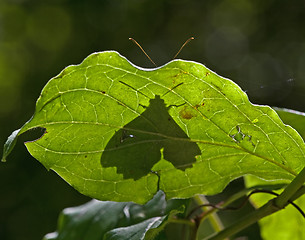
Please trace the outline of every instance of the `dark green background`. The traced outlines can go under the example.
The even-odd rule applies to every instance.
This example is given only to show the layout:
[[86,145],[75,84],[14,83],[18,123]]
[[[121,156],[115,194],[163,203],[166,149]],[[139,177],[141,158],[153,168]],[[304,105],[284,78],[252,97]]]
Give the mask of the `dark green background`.
[[[180,53],[179,58],[201,62],[219,74],[234,80],[248,93],[251,102],[305,111],[304,97],[305,79],[305,2],[300,0],[283,1],[267,0],[201,0],[195,1],[183,0],[44,0],[0,0],[0,144],[2,145],[12,131],[22,126],[33,114],[36,100],[42,88],[48,80],[56,75],[67,65],[79,63],[92,52],[108,50],[116,50],[136,64],[143,67],[153,67],[144,54],[127,38],[132,37],[136,39],[159,66],[168,62],[176,53],[184,41],[193,35],[195,39]],[[30,157],[20,140],[8,162],[0,165],[0,239],[10,240],[15,239],[41,239],[45,233],[55,230],[57,215],[62,208],[79,204],[88,200],[63,182],[54,172],[48,172],[34,159]]]

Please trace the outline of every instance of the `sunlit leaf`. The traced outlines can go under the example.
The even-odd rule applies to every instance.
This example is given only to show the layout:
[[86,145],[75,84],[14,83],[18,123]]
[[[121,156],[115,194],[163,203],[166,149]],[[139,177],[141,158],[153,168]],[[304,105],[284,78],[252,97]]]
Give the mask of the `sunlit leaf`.
[[176,60],[156,69],[142,69],[133,65],[117,53],[110,51],[92,54],[79,65],[68,67],[57,76],[49,81],[43,90],[37,102],[34,117],[21,130],[18,134],[36,128],[46,129],[45,133],[40,139],[26,143],[29,152],[48,169],[52,169],[80,192],[101,200],[147,202],[159,189],[163,190],[168,198],[187,198],[199,194],[214,194],[219,192],[232,180],[240,176],[251,174],[266,179],[281,179],[289,182],[305,165],[305,149],[303,140],[294,129],[283,124],[274,110],[267,106],[252,105],[243,91],[232,81],[219,76],[201,64],[188,61]]

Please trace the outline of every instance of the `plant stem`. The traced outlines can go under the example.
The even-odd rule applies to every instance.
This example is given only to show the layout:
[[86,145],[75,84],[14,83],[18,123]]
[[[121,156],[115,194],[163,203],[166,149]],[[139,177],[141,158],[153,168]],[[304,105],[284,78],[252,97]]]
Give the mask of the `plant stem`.
[[279,207],[280,208],[282,208],[286,206],[288,202],[297,191],[301,188],[305,181],[305,168],[303,168],[303,170],[295,177],[291,183],[287,185],[287,186],[284,190],[275,200],[275,205]]
[[[196,222],[190,221],[192,220],[181,219],[173,217],[171,218],[169,218],[168,222],[171,223],[178,224],[182,224],[182,233],[183,239],[194,240],[196,240],[196,235],[197,227],[195,223]],[[185,227],[188,226],[188,228]]]
[[[232,195],[226,200],[219,204],[217,205],[221,208],[224,208],[231,204],[232,203],[245,196],[250,192],[253,190],[257,189],[266,188],[268,189],[269,188],[273,189],[275,186],[280,189],[281,188],[285,188],[283,187],[288,185],[286,184],[279,184],[275,185],[273,184],[271,185],[258,185],[247,188],[240,191]],[[205,215],[202,220],[204,220],[210,214],[211,214],[220,210],[216,208],[211,208],[213,209],[209,209]],[[302,195],[301,189],[294,195],[300,194]],[[295,199],[291,199],[292,201],[299,197],[295,196],[297,197]],[[303,189],[304,192],[305,190],[305,189]],[[303,187],[305,188],[305,186]]]
[[[210,222],[214,230],[214,231],[218,232],[225,228],[224,227],[221,221],[216,212],[211,212],[208,216]],[[200,205],[204,204],[209,203],[207,199],[202,195],[196,195],[194,198],[198,205]],[[201,208],[205,211],[207,211],[208,207],[203,207]]]
[[289,201],[294,200],[301,196],[301,195],[305,194],[305,190],[303,185],[305,181],[305,167],[293,180],[284,190],[279,196],[271,200],[264,205],[248,215],[242,218],[227,228],[204,239],[205,240],[221,240],[239,232],[245,228],[253,224],[263,218],[267,216],[284,208],[289,202]]
[[213,235],[206,238],[203,240],[222,240],[230,236],[239,232],[245,228],[251,225],[264,217],[269,215],[281,209],[277,208],[274,204],[274,200],[270,200],[270,201],[260,208],[256,210],[248,215],[242,218],[235,223],[220,232],[213,234]]
[[168,220],[170,223],[182,224],[187,225],[193,228],[195,227],[195,223],[189,220],[182,219],[176,218],[172,218]]
[[302,186],[292,197],[290,200],[293,201],[297,199],[303,195],[305,194],[305,186]]

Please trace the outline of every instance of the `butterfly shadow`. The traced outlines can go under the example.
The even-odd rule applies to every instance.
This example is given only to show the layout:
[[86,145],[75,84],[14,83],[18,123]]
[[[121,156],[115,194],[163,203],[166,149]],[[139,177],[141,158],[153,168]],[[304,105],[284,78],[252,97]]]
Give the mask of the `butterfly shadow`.
[[163,99],[156,95],[155,98],[150,100],[150,104],[142,114],[126,125],[121,129],[117,131],[107,144],[101,158],[101,164],[103,168],[116,167],[118,174],[123,174],[124,179],[132,179],[137,180],[146,175],[152,172],[153,166],[163,158],[172,164],[176,169],[184,170],[191,167],[196,160],[195,156],[202,154],[196,143],[191,141],[184,131],[180,127],[169,114]]

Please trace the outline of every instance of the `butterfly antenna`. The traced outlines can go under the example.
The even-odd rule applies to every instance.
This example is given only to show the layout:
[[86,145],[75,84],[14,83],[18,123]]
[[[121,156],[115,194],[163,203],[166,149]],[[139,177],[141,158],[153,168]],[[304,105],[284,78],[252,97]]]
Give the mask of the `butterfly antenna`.
[[161,96],[163,96],[170,92],[179,86],[183,84],[183,82],[182,82],[178,84],[177,85],[170,89]]
[[133,41],[141,50],[146,56],[153,64],[156,68],[157,66],[155,63],[144,50],[138,42],[132,38],[129,38],[129,40]]
[[189,38],[188,40],[186,40],[177,53],[174,57],[173,59],[175,59],[184,47],[184,46],[190,42],[190,41],[194,39],[194,37]]
[[124,82],[119,80],[119,82],[123,84],[137,92],[141,94],[147,98],[150,99],[150,97],[149,97],[140,91],[128,84]]

